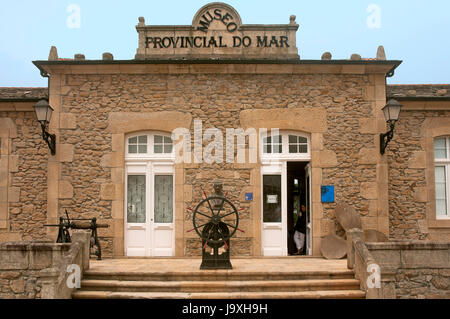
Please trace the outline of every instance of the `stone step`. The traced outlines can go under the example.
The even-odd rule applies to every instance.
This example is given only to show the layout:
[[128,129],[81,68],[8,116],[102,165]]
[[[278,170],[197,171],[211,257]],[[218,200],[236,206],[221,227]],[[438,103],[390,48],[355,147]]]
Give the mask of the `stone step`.
[[84,273],[83,279],[88,280],[109,280],[132,281],[251,281],[284,280],[292,280],[347,279],[354,279],[354,274],[352,270],[300,271],[281,271],[259,272],[219,270],[195,272],[187,271],[180,271],[154,272],[150,271],[140,272],[116,271],[107,271],[89,270]]
[[295,280],[291,281],[285,280],[251,281],[130,281],[108,280],[83,280],[80,288],[84,291],[100,291],[123,292],[221,292],[237,292],[241,291],[250,292],[283,292],[306,291],[335,290],[355,290],[359,289],[359,281],[355,279],[338,279],[334,280]]
[[99,291],[77,291],[71,296],[75,299],[365,299],[365,293],[360,290],[341,290],[339,291],[327,290],[325,291],[311,291],[289,292],[255,292],[207,293],[197,293],[145,292],[121,292]]

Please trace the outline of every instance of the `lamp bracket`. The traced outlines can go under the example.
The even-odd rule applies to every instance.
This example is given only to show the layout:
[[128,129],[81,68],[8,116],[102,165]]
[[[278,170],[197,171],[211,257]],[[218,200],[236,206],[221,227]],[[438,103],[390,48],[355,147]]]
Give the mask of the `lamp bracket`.
[[53,156],[56,154],[56,135],[54,134],[49,133],[47,130],[47,126],[46,124],[41,122],[42,134],[43,139],[47,144]]
[[380,152],[383,156],[385,153],[385,151],[388,145],[393,138],[394,136],[395,123],[396,121],[391,120],[387,122],[389,123],[390,129],[387,133],[383,134],[380,134]]

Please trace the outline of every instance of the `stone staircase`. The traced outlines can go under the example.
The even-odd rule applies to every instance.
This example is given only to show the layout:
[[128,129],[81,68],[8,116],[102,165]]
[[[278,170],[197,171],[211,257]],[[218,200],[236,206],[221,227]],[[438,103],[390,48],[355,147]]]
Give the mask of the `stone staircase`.
[[355,279],[353,271],[346,269],[300,269],[294,270],[280,265],[279,269],[253,269],[211,270],[206,271],[183,269],[160,271],[150,270],[128,271],[109,269],[100,269],[92,268],[85,273],[81,285],[81,289],[73,293],[73,299],[316,299],[320,298],[337,299],[358,299],[365,298],[365,292],[361,291],[359,281]]

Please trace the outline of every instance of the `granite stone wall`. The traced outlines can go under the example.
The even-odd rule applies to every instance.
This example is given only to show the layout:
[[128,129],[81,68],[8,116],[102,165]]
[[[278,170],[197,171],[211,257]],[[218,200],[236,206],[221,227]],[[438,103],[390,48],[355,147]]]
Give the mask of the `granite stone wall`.
[[46,238],[46,229],[42,226],[46,223],[47,200],[47,165],[49,154],[48,147],[42,139],[40,126],[34,112],[10,112],[2,111],[0,115],[0,119],[11,121],[14,133],[8,137],[2,136],[2,163],[4,160],[5,168],[2,164],[2,176],[6,177],[2,182],[7,189],[6,198],[0,200],[4,205],[0,209],[7,210],[8,218],[6,228],[0,229],[0,241],[4,241],[21,239],[26,240],[37,240]]
[[[107,131],[109,114],[113,112],[129,112],[134,113],[147,112],[178,111],[191,114],[193,119],[202,119],[203,130],[213,127],[221,129],[241,127],[240,118],[241,112],[246,110],[293,109],[312,110],[316,108],[326,108],[326,120],[328,131],[323,135],[322,148],[327,150],[327,156],[321,161],[327,163],[322,175],[323,183],[337,186],[337,202],[347,202],[360,211],[362,216],[377,217],[377,211],[373,204],[378,198],[371,188],[376,181],[376,159],[368,159],[367,148],[375,148],[373,129],[367,129],[368,118],[374,116],[372,100],[367,99],[366,87],[370,85],[368,75],[335,75],[217,74],[213,76],[206,74],[183,74],[177,75],[157,74],[123,75],[65,75],[63,80],[61,114],[65,124],[60,133],[60,142],[70,151],[66,161],[62,161],[61,178],[69,186],[65,198],[59,198],[60,209],[68,209],[77,217],[96,217],[106,221],[111,219],[111,200],[104,196],[107,191],[103,185],[111,182],[113,178],[111,169],[104,165],[104,154],[112,151],[112,135]],[[217,164],[209,165],[204,163],[185,167],[184,172],[184,187],[190,189],[191,198],[185,201],[185,207],[194,207],[201,199],[200,187],[211,192],[213,180],[220,179],[224,182],[224,190],[229,193],[230,200],[244,208],[249,207],[242,195],[250,184],[251,168],[238,168],[233,164]],[[335,223],[334,204],[328,204],[323,206],[323,214],[317,236],[332,232]],[[251,255],[255,239],[249,231],[234,240],[235,253],[239,255]],[[185,239],[185,255],[198,255],[198,240],[195,234],[186,234]],[[242,213],[242,223],[250,228],[251,212],[247,210]],[[184,216],[186,227],[191,224],[191,216],[188,210]],[[110,242],[113,236],[111,232],[104,232],[102,239]],[[105,245],[105,256],[112,255],[112,245]],[[377,228],[376,222],[368,225]],[[360,191],[367,188],[368,192]]]
[[441,243],[421,241],[402,241],[400,242],[392,241],[388,243],[365,243],[376,263],[381,267],[381,278],[382,288],[380,292],[379,298],[416,299],[450,299],[450,284],[449,243]]
[[[202,120],[203,130],[213,127],[221,129],[242,127],[255,115],[261,114],[269,120],[285,109],[292,116],[292,120],[302,122],[305,113],[324,110],[322,121],[324,133],[312,133],[313,189],[323,185],[336,185],[336,203],[348,203],[361,213],[363,229],[376,229],[395,239],[424,239],[441,240],[449,237],[447,231],[431,232],[428,225],[431,197],[423,195],[431,189],[427,177],[427,163],[423,157],[429,150],[423,140],[427,120],[450,117],[450,111],[403,111],[397,125],[394,139],[388,147],[386,157],[389,171],[381,166],[377,142],[380,123],[379,114],[375,114],[380,98],[384,96],[384,88],[369,75],[343,74],[200,74],[69,74],[61,76],[60,105],[57,116],[58,138],[57,160],[60,165],[56,195],[59,215],[66,209],[75,217],[97,217],[101,222],[110,224],[110,228],[99,230],[105,256],[112,256],[117,249],[115,241],[123,236],[119,231],[124,224],[114,223],[114,218],[123,218],[123,200],[117,200],[117,194],[123,194],[123,166],[117,164],[117,135],[111,132],[111,114],[159,114],[170,111],[174,118],[188,114],[192,119],[190,128],[193,133],[194,120]],[[8,194],[8,228],[0,229],[0,234],[17,234],[22,240],[47,239],[44,224],[49,221],[47,215],[47,179],[55,173],[48,171],[49,150],[42,140],[40,129],[33,112],[5,112],[0,112],[0,118],[9,118],[14,124],[18,133],[10,139],[7,189],[2,190]],[[177,169],[178,184],[182,186],[182,205],[176,205],[177,214],[183,214],[183,255],[199,255],[199,242],[196,233],[185,233],[191,226],[191,213],[186,207],[195,207],[202,197],[201,188],[211,193],[214,180],[221,179],[231,201],[241,208],[241,226],[246,232],[237,234],[233,241],[232,255],[253,255],[259,244],[259,235],[252,224],[260,217],[260,210],[244,200],[245,191],[252,191],[260,173],[258,165],[214,164],[187,164]],[[318,238],[340,230],[334,215],[335,204],[322,204],[319,197],[313,195],[313,237]],[[384,187],[389,182],[389,212],[384,212],[382,194]],[[133,132],[132,125],[127,132]]]
[[[389,200],[390,234],[391,239],[405,239],[449,241],[450,231],[441,228],[438,234],[429,229],[427,220],[433,220],[435,216],[433,207],[434,197],[430,196],[429,188],[434,188],[434,160],[432,155],[433,149],[433,138],[429,138],[432,145],[424,138],[427,134],[427,122],[431,124],[434,119],[445,120],[447,118],[450,124],[450,111],[402,111],[395,129],[395,136],[387,150],[389,166]],[[432,176],[427,175],[427,170],[431,170]]]

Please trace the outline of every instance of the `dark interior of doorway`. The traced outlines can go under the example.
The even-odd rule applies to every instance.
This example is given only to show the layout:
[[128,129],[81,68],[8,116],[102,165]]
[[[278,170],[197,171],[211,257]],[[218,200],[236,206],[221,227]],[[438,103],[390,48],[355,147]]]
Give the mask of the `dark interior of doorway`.
[[[298,251],[294,239],[294,234],[295,232],[294,227],[297,221],[298,215],[301,205],[305,205],[308,212],[310,205],[306,201],[310,196],[307,194],[308,188],[305,169],[308,163],[306,162],[287,162],[287,211],[288,219],[287,217],[288,241],[288,251],[289,255],[295,255]],[[307,255],[306,242],[306,235],[305,237],[304,248],[301,255]],[[309,221],[309,216],[305,219]]]

